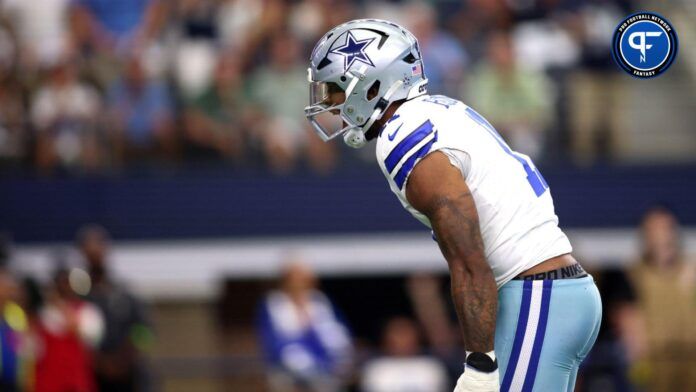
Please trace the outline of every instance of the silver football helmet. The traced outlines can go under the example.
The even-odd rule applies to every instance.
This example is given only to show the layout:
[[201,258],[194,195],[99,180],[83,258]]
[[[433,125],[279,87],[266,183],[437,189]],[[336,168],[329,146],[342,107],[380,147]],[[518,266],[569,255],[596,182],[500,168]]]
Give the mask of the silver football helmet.
[[[313,49],[308,70],[308,78],[310,85],[310,101],[304,113],[320,137],[326,142],[344,133],[344,142],[353,147],[362,147],[366,142],[365,133],[381,117],[392,102],[411,99],[426,93],[427,80],[424,74],[421,54],[416,38],[404,28],[392,22],[374,19],[360,19],[341,24],[324,35]],[[345,92],[345,101],[337,104],[330,101],[331,93]],[[371,88],[378,93],[368,98],[368,92]]]

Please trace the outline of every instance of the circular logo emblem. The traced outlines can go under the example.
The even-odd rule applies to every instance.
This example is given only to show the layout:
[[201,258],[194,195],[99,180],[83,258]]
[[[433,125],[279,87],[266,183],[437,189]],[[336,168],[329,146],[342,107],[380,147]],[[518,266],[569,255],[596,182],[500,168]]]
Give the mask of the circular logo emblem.
[[676,31],[669,21],[657,14],[649,12],[642,12],[627,16],[617,27],[612,40],[612,52],[615,62],[625,71],[634,77],[643,78],[650,78],[658,76],[669,68],[676,57],[678,46]]

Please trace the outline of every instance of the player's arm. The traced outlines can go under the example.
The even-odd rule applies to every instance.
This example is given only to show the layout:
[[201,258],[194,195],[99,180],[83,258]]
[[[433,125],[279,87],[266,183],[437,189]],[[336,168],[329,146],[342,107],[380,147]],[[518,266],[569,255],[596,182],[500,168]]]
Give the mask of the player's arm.
[[429,218],[440,248],[449,265],[452,285],[451,289],[467,351],[487,352],[493,350],[497,307],[497,287],[491,270],[485,258],[478,217],[473,198],[459,170],[450,164],[449,160],[442,152],[433,152],[416,165],[409,177],[405,194],[411,205]]
[[[485,353],[493,354],[497,307],[497,289],[493,274],[486,260],[479,225],[478,216],[472,195],[459,170],[450,164],[449,159],[441,152],[435,152],[428,155],[416,165],[409,177],[406,190],[406,196],[411,205],[429,218],[440,248],[448,263],[451,279],[451,291],[463,336],[465,348],[468,352]],[[486,388],[497,383],[497,363],[494,368],[487,368],[494,380],[486,379]],[[464,388],[460,390],[488,390],[487,388],[477,389]],[[464,373],[470,377],[473,372]],[[467,366],[469,363],[470,355],[467,359]]]

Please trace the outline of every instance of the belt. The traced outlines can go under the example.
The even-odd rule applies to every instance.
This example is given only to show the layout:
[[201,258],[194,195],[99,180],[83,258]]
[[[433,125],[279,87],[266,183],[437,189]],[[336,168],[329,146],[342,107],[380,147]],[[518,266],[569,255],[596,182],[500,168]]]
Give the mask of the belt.
[[576,263],[571,265],[552,270],[525,276],[519,275],[512,279],[514,280],[546,280],[569,279],[575,279],[589,276],[579,263]]

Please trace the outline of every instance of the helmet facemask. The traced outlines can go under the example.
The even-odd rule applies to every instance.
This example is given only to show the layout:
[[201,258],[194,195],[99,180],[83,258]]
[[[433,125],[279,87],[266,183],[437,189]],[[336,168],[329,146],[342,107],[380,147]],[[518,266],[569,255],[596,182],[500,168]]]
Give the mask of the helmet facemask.
[[[310,105],[304,109],[305,115],[312,125],[316,132],[323,141],[328,141],[352,129],[359,128],[360,124],[355,124],[348,118],[344,115],[345,97],[349,96],[353,91],[360,78],[354,78],[348,83],[348,87],[345,91],[336,83],[332,82],[318,81],[313,80],[311,74],[311,67],[308,71],[308,78],[310,85]],[[342,102],[334,102],[331,97],[344,92],[344,98]]]

